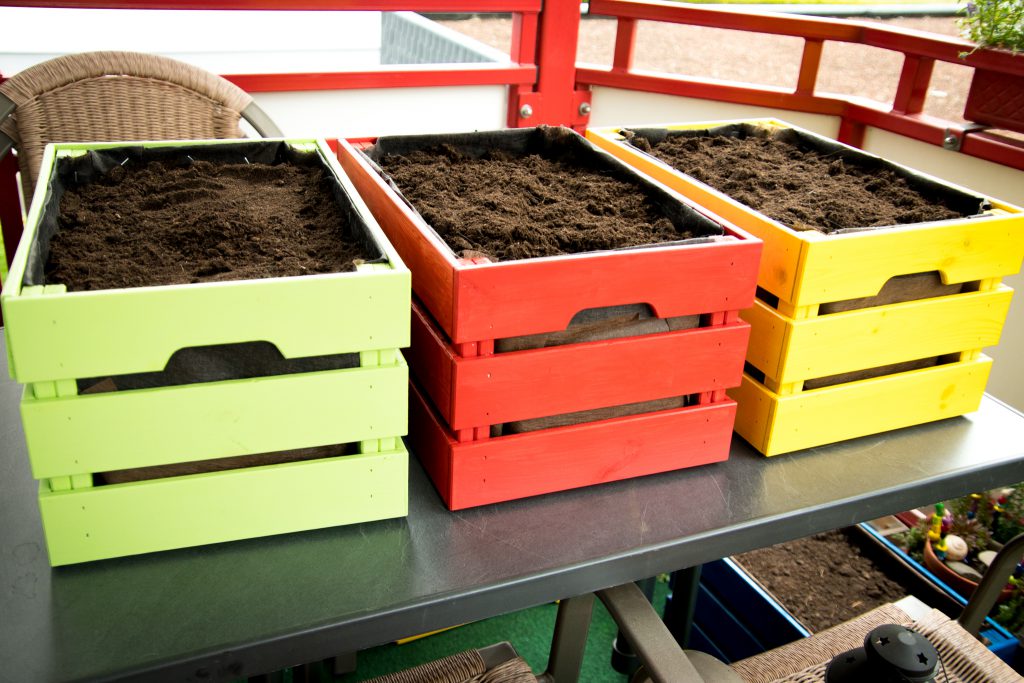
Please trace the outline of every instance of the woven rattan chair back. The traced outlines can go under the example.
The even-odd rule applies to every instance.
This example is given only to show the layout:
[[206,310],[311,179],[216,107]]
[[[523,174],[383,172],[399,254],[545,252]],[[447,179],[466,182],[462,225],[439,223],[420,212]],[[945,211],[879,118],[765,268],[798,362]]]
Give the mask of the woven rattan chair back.
[[0,132],[10,140],[0,139],[0,157],[5,142],[17,149],[26,205],[30,202],[45,144],[52,142],[136,140],[212,139],[244,137],[238,122],[244,116],[262,136],[279,137],[281,132],[253,102],[251,96],[225,79],[188,64],[169,58],[144,53],[103,51],[62,56],[23,70],[0,85]]

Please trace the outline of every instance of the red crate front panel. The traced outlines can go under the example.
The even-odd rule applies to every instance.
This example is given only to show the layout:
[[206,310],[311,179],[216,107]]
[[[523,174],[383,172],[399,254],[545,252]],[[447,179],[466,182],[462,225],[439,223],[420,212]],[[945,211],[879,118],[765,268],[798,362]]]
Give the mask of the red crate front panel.
[[419,391],[413,388],[410,404],[410,439],[413,451],[420,459],[450,509],[455,510],[721,461],[728,457],[736,406],[730,399],[712,404],[651,413],[468,443],[456,443]]
[[657,317],[666,318],[718,311],[741,310],[753,304],[761,244],[756,241],[729,240],[723,242],[586,254],[460,268],[456,274],[456,299],[454,331],[445,330],[454,342],[496,339],[565,329],[575,314],[587,309],[641,303],[650,305]]
[[412,348],[408,356],[412,371],[451,430],[486,426],[731,388],[740,384],[750,327],[743,320],[719,326],[467,358],[458,356],[422,310],[414,306],[412,321]]

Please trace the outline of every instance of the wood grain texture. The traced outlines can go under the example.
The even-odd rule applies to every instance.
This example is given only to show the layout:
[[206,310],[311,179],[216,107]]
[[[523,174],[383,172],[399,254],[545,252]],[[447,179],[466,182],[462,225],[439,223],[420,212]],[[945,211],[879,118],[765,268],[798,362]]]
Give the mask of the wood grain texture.
[[455,510],[715,462],[727,459],[736,404],[728,399],[718,404],[677,409],[496,438],[474,443],[457,443],[426,404],[421,394],[414,392],[412,399],[415,429],[410,433],[411,445],[438,488],[449,509]]
[[[976,410],[980,403],[991,366],[991,359],[982,355],[977,360],[954,363],[781,396],[767,389],[746,374],[741,389],[729,391],[734,398],[749,403],[738,413],[736,430],[764,455],[771,456],[965,414]],[[751,402],[751,397],[768,399],[769,405]]]
[[456,429],[471,425],[496,424],[684,395],[734,386],[739,383],[749,331],[745,322],[727,326],[658,334],[502,354],[476,359],[456,359],[454,374],[454,404],[450,425]]
[[752,326],[747,361],[780,384],[818,378],[906,361],[989,347],[998,343],[1013,292],[1010,287],[1000,286],[997,290],[964,293],[887,305],[798,320],[790,319],[759,301],[741,314]]
[[39,499],[50,562],[53,566],[367,521],[406,516],[408,508],[408,454],[399,440],[397,449],[388,453],[360,454],[300,462],[58,492],[41,489]]
[[376,368],[357,368],[137,390],[42,399],[23,396],[21,413],[33,475],[37,478],[132,468],[326,445],[404,435],[407,425],[406,402],[407,367],[402,364]]
[[454,432],[472,428],[723,389],[739,384],[750,326],[741,321],[720,326],[472,357],[461,357],[434,326],[427,313],[414,304],[412,320],[413,345],[407,355],[413,375],[447,426]]
[[735,239],[720,242],[563,256],[460,268],[456,279],[458,308],[453,340],[496,339],[565,329],[575,314],[585,309],[646,302],[660,318],[746,308],[752,304],[760,251],[760,241]]
[[428,395],[432,403],[443,417],[450,425],[454,403],[453,392],[453,378],[457,354],[440,331],[430,316],[418,302],[414,301],[412,306],[411,327],[411,346],[405,352],[411,374]]

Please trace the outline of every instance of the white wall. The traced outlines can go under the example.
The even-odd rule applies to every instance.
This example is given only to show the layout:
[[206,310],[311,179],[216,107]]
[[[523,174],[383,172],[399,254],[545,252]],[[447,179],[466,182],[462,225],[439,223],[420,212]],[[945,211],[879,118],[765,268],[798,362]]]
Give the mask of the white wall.
[[267,12],[263,11],[87,10],[5,7],[0,9],[0,26],[4,26],[4,37],[0,49],[0,73],[9,76],[28,66],[62,54],[98,50],[122,50],[148,52],[176,58],[219,74],[300,72],[342,70],[379,64],[381,41],[380,12]]
[[463,86],[436,88],[404,88],[361,90],[315,91],[296,93],[257,93],[253,98],[287,135],[299,137],[363,137],[409,133],[458,132],[504,128],[506,121],[507,88],[502,86]]
[[746,118],[776,118],[828,137],[836,137],[839,129],[838,117],[787,111],[660,94],[594,86],[592,90],[592,102],[591,127],[695,121],[710,121]]

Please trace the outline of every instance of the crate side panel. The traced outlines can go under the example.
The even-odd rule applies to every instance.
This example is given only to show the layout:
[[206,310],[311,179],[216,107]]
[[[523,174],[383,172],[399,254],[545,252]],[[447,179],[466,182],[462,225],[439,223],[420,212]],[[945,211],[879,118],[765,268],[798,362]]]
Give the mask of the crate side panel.
[[728,457],[736,405],[730,399],[717,404],[651,413],[569,427],[551,429],[453,446],[451,509],[460,509],[721,461]]
[[21,409],[29,454],[35,478],[97,472],[351,442],[405,434],[407,425],[407,367],[403,364],[382,368],[341,370],[234,381],[46,399],[23,397]]
[[770,437],[777,397],[744,372],[740,386],[727,390],[727,395],[738,403],[735,424],[735,431],[761,453],[765,453]]
[[412,452],[421,463],[445,503],[450,507],[452,487],[451,475],[452,455],[454,443],[450,433],[443,424],[423,391],[410,381],[409,412],[410,425],[408,439]]
[[446,258],[442,249],[448,249],[437,242],[423,222],[383,181],[362,156],[346,142],[341,139],[338,150],[338,160],[391,243],[412,272],[412,288],[445,330],[450,332],[453,320],[455,271],[454,256]]
[[535,418],[728,388],[739,384],[749,332],[747,323],[738,322],[724,326],[576,344],[474,358],[457,358],[455,362],[455,404],[450,426],[457,429]]
[[408,456],[402,447],[393,452],[350,456],[322,460],[53,493],[41,492],[40,506],[52,566],[101,559],[397,517],[407,515],[408,497],[407,484]]
[[740,312],[741,319],[749,323],[751,327],[749,346],[746,356],[747,361],[770,377],[778,377],[787,348],[787,336],[790,330],[789,319],[782,316],[758,299],[751,308],[746,309]]
[[423,311],[418,304],[414,302],[412,312],[411,346],[406,352],[412,375],[429,396],[434,407],[445,421],[451,425],[453,402],[453,380],[455,364],[454,355],[447,342],[435,327],[428,314]]
[[357,273],[75,293],[7,298],[5,309],[8,337],[19,383],[158,371],[163,370],[171,355],[180,348],[255,341],[270,341],[287,359],[408,346],[409,334],[409,273],[393,272]]
[[774,455],[965,414],[978,409],[991,367],[991,359],[983,356],[977,360],[957,363],[867,380],[776,398],[771,435],[765,454]]
[[1009,275],[1019,272],[1024,254],[1024,214],[962,219],[944,222],[853,233],[815,240],[808,245],[801,287],[791,303],[801,306],[877,295],[886,281],[895,276],[934,271],[940,271],[944,283],[966,282]]
[[768,375],[783,383],[827,376],[906,361],[992,346],[998,343],[1013,293],[1007,286],[996,290],[954,295],[871,308],[795,321],[773,312],[776,322],[789,328],[788,343],[780,373],[773,375],[763,368]]
[[752,305],[761,246],[759,242],[737,240],[684,246],[606,252],[521,261],[466,268],[459,271],[457,300],[458,306],[455,333],[450,335],[454,343],[501,338],[566,329],[573,316],[582,310],[624,304],[647,303],[662,318],[745,308]]
[[796,234],[747,206],[627,144],[616,131],[587,129],[587,138],[607,151],[698,204],[756,236],[764,243],[757,281],[758,285],[784,300],[792,299],[804,241]]

